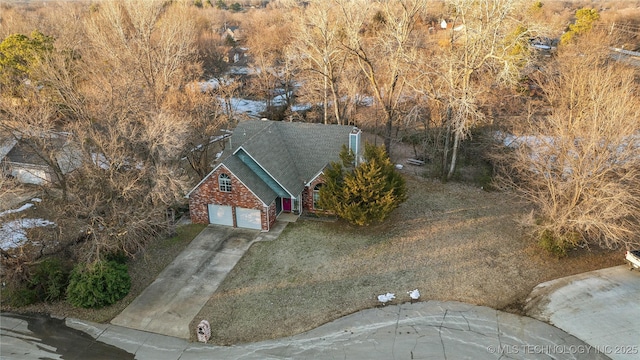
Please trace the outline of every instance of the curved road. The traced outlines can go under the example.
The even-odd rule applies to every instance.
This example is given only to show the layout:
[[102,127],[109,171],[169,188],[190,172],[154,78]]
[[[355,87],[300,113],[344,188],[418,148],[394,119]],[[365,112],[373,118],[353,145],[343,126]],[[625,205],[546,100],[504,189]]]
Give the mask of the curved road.
[[3,313],[1,317],[0,358],[5,359],[151,359],[155,360],[220,359],[438,359],[609,359],[589,345],[559,329],[537,320],[488,308],[453,302],[428,301],[411,304],[392,305],[366,310],[347,316],[303,334],[287,338],[228,347],[221,347],[189,342],[185,340],[106,324],[96,324],[72,319],[60,320]]

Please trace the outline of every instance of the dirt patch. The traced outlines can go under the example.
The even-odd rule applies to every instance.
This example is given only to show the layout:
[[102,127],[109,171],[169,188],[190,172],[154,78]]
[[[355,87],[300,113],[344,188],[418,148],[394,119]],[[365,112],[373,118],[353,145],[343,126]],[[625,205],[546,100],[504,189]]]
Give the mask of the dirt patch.
[[365,228],[354,227],[342,222],[316,222],[302,219],[288,226],[277,240],[253,245],[193,321],[192,328],[203,318],[212,324],[213,343],[225,345],[283,337],[299,333],[353,312],[378,305],[376,295],[388,292],[396,293],[395,303],[410,301],[407,291],[418,288],[424,300],[453,300],[521,313],[524,299],[537,284],[548,280],[622,263],[620,254],[606,251],[574,251],[562,260],[543,254],[536,244],[524,238],[516,220],[529,212],[527,206],[502,193],[484,191],[477,187],[456,183],[448,184],[407,175],[410,199],[399,207],[385,223]]

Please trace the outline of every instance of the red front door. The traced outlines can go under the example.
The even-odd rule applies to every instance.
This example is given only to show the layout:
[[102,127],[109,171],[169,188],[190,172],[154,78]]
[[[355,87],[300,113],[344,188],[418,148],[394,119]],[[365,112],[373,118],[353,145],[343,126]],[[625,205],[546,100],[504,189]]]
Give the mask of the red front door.
[[289,198],[283,198],[282,201],[282,206],[283,212],[291,212],[291,199]]

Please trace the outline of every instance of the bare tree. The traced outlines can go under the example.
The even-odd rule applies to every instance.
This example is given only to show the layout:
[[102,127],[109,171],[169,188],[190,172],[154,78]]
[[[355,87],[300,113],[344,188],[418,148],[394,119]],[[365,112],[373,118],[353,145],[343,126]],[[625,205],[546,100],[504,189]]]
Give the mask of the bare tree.
[[640,230],[640,150],[637,120],[640,115],[640,101],[637,81],[637,70],[611,61],[606,48],[602,51],[595,50],[594,45],[606,40],[593,38],[579,48],[562,54],[549,66],[540,83],[552,110],[549,116],[531,114],[522,136],[508,138],[510,149],[497,158],[500,171],[499,184],[512,188],[536,206],[537,220],[531,224],[536,235],[549,241],[561,250],[581,245],[595,245],[610,249],[638,246],[637,234]]
[[337,1],[342,11],[342,17],[340,21],[344,24],[345,30],[343,45],[353,59],[360,71],[368,81],[369,89],[376,102],[382,108],[384,127],[384,142],[387,153],[390,153],[393,124],[398,118],[398,113],[408,77],[407,71],[417,55],[416,44],[418,40],[414,35],[414,29],[420,15],[425,8],[425,1],[400,0],[377,3],[362,1],[341,0]]
[[524,6],[520,0],[483,0],[471,2],[463,0],[452,0],[447,2],[453,22],[448,34],[449,39],[444,45],[442,56],[436,58],[435,70],[432,74],[438,77],[439,81],[435,88],[435,93],[438,100],[444,103],[446,130],[443,158],[443,173],[447,180],[452,178],[457,165],[460,143],[469,136],[471,130],[486,119],[486,115],[481,109],[481,95],[488,90],[489,86],[503,82],[511,82],[517,79],[519,68],[526,60],[526,41],[530,35],[531,30],[516,17],[516,11]]
[[194,24],[190,21],[190,10],[186,5],[174,4],[158,0],[133,0],[125,2],[109,1],[100,3],[99,8],[87,23],[87,30],[95,55],[101,57],[102,67],[111,66],[110,73],[127,74],[136,82],[131,84],[138,93],[146,96],[154,108],[161,108],[163,100],[162,96],[169,89],[179,87],[199,75],[198,68],[184,65],[194,62],[196,55],[195,43],[197,38]]
[[[220,130],[224,128],[230,128],[234,125],[232,119],[232,113],[225,111],[224,101],[220,95],[219,88],[233,86],[233,84],[226,84],[222,83],[217,89],[200,89],[195,86],[189,87],[183,92],[174,94],[174,102],[171,107],[175,115],[185,120],[188,124],[188,135],[186,139],[186,146],[183,151],[181,158],[187,161],[196,174],[198,180],[203,178],[210,172],[217,151],[223,151],[224,135]],[[220,78],[219,82],[224,81]]]
[[134,254],[159,235],[171,229],[172,224],[167,221],[167,208],[180,202],[180,197],[186,187],[185,179],[175,164],[183,148],[187,131],[186,122],[169,114],[161,114],[150,119],[133,119],[127,114],[118,113],[98,123],[80,122],[74,124],[73,132],[81,146],[81,151],[85,160],[82,167],[75,171],[69,183],[69,192],[74,195],[63,206],[61,212],[67,216],[73,216],[84,220],[86,224],[79,256],[88,261],[99,259],[110,252],[123,251],[130,255]]
[[[259,98],[264,99],[268,114],[274,110],[274,105],[282,105],[273,103],[273,98],[277,95],[282,95],[286,98],[290,92],[292,86],[291,82],[290,61],[286,57],[288,47],[291,41],[292,34],[289,27],[290,23],[281,12],[274,10],[266,10],[262,12],[252,13],[253,19],[247,23],[247,45],[249,49],[250,62],[249,66],[252,70],[250,85],[252,93]],[[279,90],[283,94],[277,94]]]
[[319,93],[323,109],[322,119],[325,124],[329,123],[330,112],[329,108],[333,107],[333,116],[338,124],[343,124],[343,114],[341,105],[343,101],[340,86],[339,86],[347,55],[341,45],[341,39],[342,31],[340,22],[338,21],[339,9],[337,5],[331,1],[311,3],[298,18],[296,25],[296,35],[293,46],[294,50],[293,58],[300,70],[299,74],[303,80],[302,97],[313,102],[318,97],[310,96],[317,89]]

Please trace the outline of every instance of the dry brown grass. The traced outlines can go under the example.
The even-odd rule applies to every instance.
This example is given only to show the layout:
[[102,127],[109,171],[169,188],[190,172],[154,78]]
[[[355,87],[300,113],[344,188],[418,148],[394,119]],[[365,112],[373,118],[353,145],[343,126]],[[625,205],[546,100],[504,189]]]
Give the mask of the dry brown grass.
[[533,242],[524,239],[516,221],[529,209],[502,193],[486,192],[474,187],[457,183],[446,184],[407,175],[410,198],[385,223],[367,228],[356,228],[341,222],[330,223],[301,220],[289,225],[277,240],[253,245],[194,320],[193,326],[203,318],[211,322],[213,343],[226,345],[282,337],[302,332],[353,312],[378,305],[375,295],[388,292],[396,293],[396,302],[410,301],[406,291],[419,288],[423,300],[453,300],[519,312],[519,305],[535,285],[551,279],[595,269],[619,264],[621,257],[617,253],[576,251],[560,261],[543,253]]

